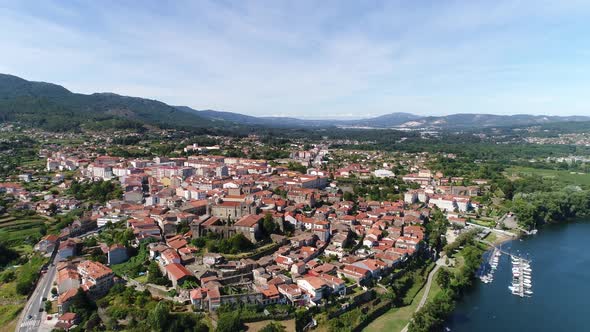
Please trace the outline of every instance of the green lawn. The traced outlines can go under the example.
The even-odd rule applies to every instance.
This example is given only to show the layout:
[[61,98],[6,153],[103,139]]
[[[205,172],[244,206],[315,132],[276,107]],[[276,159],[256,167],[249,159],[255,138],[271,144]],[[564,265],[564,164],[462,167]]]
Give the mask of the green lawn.
[[473,219],[470,221],[478,225],[486,227],[494,228],[496,225],[497,224],[493,221],[484,220],[478,219]]
[[576,172],[573,173],[569,171],[558,170],[542,169],[531,168],[527,167],[516,166],[506,169],[505,173],[510,177],[517,177],[523,175],[538,175],[543,177],[552,178],[557,180],[565,184],[582,185],[590,186],[590,174],[586,173],[579,174]]
[[140,283],[144,283],[143,284],[147,283],[148,279],[148,276],[146,275],[142,275],[144,276],[140,276],[133,279]]
[[486,241],[491,242],[489,243],[493,243],[497,240],[497,236],[496,233],[492,232],[491,232],[483,239]]
[[399,308],[392,308],[386,313],[376,319],[367,326],[363,331],[372,332],[381,332],[388,331],[394,332],[401,331],[409,321],[416,309],[425,290],[424,286],[417,294],[410,305]]
[[[416,283],[408,292],[407,296],[413,296],[413,299],[410,305],[398,308],[392,308],[386,313],[376,319],[367,326],[363,331],[372,332],[395,331],[401,331],[409,321],[414,313],[425,291],[425,285],[428,277],[425,277],[422,283]],[[440,287],[434,281],[431,286],[431,291],[428,296],[429,300],[440,291]],[[429,273],[435,265],[431,265],[427,270]]]

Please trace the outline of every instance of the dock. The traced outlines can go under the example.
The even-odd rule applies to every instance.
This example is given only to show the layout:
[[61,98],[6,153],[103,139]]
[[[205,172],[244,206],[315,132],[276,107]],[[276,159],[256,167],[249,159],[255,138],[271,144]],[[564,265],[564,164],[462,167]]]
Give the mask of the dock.
[[477,277],[485,284],[493,282],[493,275],[498,265],[500,256],[504,254],[510,257],[512,268],[512,284],[508,287],[512,294],[522,298],[532,296],[532,277],[531,260],[512,253],[481,239],[480,241],[487,244],[493,248],[488,259],[483,263],[477,273]]
[[512,266],[512,272],[513,278],[512,285],[508,287],[512,294],[521,297],[529,297],[533,295],[532,288],[532,270],[530,267],[530,261],[521,258],[516,256],[511,256]]

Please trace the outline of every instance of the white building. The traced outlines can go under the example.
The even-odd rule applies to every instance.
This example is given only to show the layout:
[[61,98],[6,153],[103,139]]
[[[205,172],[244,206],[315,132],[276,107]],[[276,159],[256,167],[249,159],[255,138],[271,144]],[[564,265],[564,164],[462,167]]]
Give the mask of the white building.
[[384,169],[378,169],[373,172],[374,175],[379,178],[386,178],[395,177],[395,175],[392,171]]
[[110,222],[113,224],[114,224],[120,221],[124,220],[124,217],[117,215],[108,215],[106,216],[102,216],[98,218],[97,219],[97,227],[100,228],[106,226],[106,224]]

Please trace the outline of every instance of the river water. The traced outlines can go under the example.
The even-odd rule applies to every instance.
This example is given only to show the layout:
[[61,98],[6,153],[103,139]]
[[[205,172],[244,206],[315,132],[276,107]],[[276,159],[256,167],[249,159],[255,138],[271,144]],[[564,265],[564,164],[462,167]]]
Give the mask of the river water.
[[537,235],[503,244],[502,249],[523,255],[531,259],[533,296],[529,298],[522,298],[512,295],[508,288],[512,280],[510,256],[502,255],[492,283],[485,284],[477,280],[475,285],[459,302],[447,325],[452,331],[467,332],[499,331],[503,332],[520,331],[590,331],[590,307],[588,303],[590,296],[590,221],[544,226]]

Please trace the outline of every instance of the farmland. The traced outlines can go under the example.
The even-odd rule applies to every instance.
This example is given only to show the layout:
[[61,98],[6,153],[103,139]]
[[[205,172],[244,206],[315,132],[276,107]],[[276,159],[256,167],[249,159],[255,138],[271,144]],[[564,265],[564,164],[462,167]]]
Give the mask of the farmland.
[[513,178],[523,176],[540,176],[544,178],[548,178],[553,179],[561,183],[568,185],[590,186],[590,174],[586,173],[573,172],[562,170],[544,169],[540,169],[536,168],[515,166],[508,168],[505,172],[508,176]]
[[26,246],[32,246],[46,233],[48,226],[48,220],[40,216],[16,216],[6,215],[0,218],[0,242],[4,243],[8,246],[14,247],[18,247],[26,251]]

